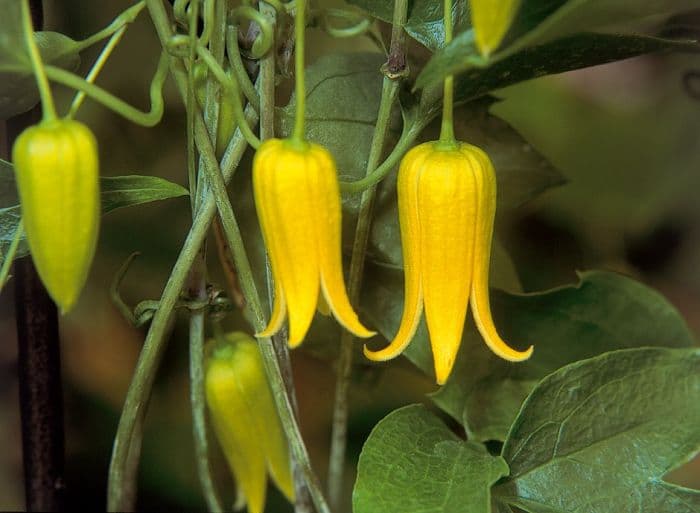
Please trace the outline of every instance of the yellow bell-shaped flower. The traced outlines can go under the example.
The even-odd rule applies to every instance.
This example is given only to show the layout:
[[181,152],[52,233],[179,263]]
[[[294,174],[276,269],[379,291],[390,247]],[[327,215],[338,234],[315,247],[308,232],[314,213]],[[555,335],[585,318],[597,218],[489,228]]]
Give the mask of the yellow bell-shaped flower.
[[276,411],[273,397],[267,382],[264,366],[255,340],[245,333],[233,332],[208,342],[205,381],[206,398],[213,427],[237,484],[236,510],[247,504],[249,513],[260,513],[264,511],[268,472],[281,492],[293,503],[294,490],[290,467],[289,453],[282,426]]
[[403,315],[397,335],[386,348],[374,352],[365,347],[365,356],[374,361],[388,360],[400,354],[410,342],[417,328],[424,306],[438,384],[444,384],[452,369],[459,347],[469,303],[472,307],[475,324],[489,348],[500,357],[512,361],[521,361],[531,357],[532,347],[522,352],[512,349],[498,335],[490,311],[488,281],[491,244],[496,204],[496,181],[493,166],[487,155],[477,147],[461,142],[454,143],[428,142],[413,148],[402,160],[398,174],[397,191],[405,276],[405,298]]
[[290,140],[270,139],[262,144],[256,153],[253,164],[253,183],[256,206],[275,281],[275,296],[272,315],[267,328],[256,336],[266,337],[276,333],[281,327],[287,314],[289,318],[289,346],[296,347],[304,339],[319,303],[320,290],[329,309],[343,326],[358,337],[369,337],[375,334],[361,324],[349,301],[343,277],[341,249],[341,207],[335,164],[329,152],[317,144]]

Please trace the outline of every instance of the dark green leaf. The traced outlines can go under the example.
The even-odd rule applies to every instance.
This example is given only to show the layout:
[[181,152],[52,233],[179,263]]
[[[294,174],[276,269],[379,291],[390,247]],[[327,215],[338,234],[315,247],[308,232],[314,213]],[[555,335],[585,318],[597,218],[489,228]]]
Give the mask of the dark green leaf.
[[[442,48],[445,40],[442,2],[431,0],[416,0],[409,3],[409,9],[406,23],[404,28],[409,35],[432,51]],[[371,15],[388,23],[392,22],[394,3],[383,0],[349,0],[349,3],[361,8]],[[453,22],[457,31],[466,30],[469,26],[468,6],[466,0],[458,0],[453,3]]]
[[[158,177],[133,175],[112,177],[104,177],[100,179],[102,213],[104,214],[120,208],[188,195],[188,191],[179,185]],[[0,158],[0,251],[5,254],[14,236],[21,214],[14,178],[12,165]],[[16,257],[21,257],[28,253],[26,239],[22,237]]]
[[618,32],[622,31],[622,26],[629,27],[634,23],[653,16],[668,16],[696,8],[698,3],[694,0],[525,0],[509,36],[512,43],[508,49],[525,47],[580,32],[594,31],[619,26]]
[[[5,119],[29,110],[39,101],[39,94],[28,56],[24,52],[24,42],[21,38],[18,46],[12,49],[12,53],[5,51],[0,43],[0,119]],[[76,42],[63,34],[52,32],[36,32],[34,36],[40,51],[44,63],[70,70],[76,70],[80,63],[79,48]]]
[[423,87],[439,83],[448,75],[458,74],[455,92],[457,99],[466,100],[483,95],[491,91],[534,78],[616,61],[654,52],[667,51],[698,51],[700,47],[697,41],[681,41],[641,35],[619,35],[595,33],[583,33],[521,49],[516,52],[507,51],[495,55],[487,62],[476,52],[472,32],[466,32],[461,34],[446,48],[431,59],[417,79],[415,87]]
[[[22,27],[21,4],[18,0],[0,0],[0,119],[5,119],[26,111],[38,102],[39,98],[30,60],[25,45]],[[65,35],[54,32],[36,32],[34,37],[40,51],[44,64],[49,64],[72,70],[76,69],[80,62],[77,43]]]
[[[578,33],[587,33],[623,23],[630,27],[630,22],[656,15],[669,15],[697,7],[695,0],[646,1],[612,0],[524,0],[501,51],[493,55],[488,61],[483,59],[475,46],[473,31],[469,29],[461,32],[450,44],[435,55],[417,79],[416,87],[424,87],[441,81],[450,74],[457,74],[470,69],[488,67],[509,58],[516,58],[516,62],[527,60],[516,56],[528,48],[538,47],[540,51],[534,55],[530,51],[526,56],[533,61],[527,65],[543,70],[529,78],[623,59],[644,53],[665,50],[684,50],[671,42],[634,41],[645,36],[633,34],[633,30],[627,29],[615,39],[596,39],[589,34],[587,38],[591,45],[604,48],[599,61],[592,54],[572,60],[565,69],[555,63],[550,71],[548,53],[563,55],[568,49],[580,52],[586,41],[569,37]],[[501,68],[501,73],[509,71],[510,65]],[[638,53],[631,53],[636,45]]]
[[421,405],[412,405],[394,411],[376,425],[363,448],[358,465],[358,475],[353,494],[353,512],[358,513],[383,513],[390,512],[413,513],[490,513],[490,486],[509,472],[507,466],[501,458],[490,455],[482,445],[461,440],[448,429],[440,420]]
[[[495,290],[491,294],[492,310],[497,327],[505,340],[520,348],[535,345],[533,357],[526,362],[515,364],[503,361],[490,353],[469,321],[466,327],[461,349],[451,378],[432,398],[439,407],[464,424],[471,437],[477,440],[497,439],[502,440],[528,392],[543,377],[566,364],[617,349],[645,346],[689,347],[694,343],[692,335],[678,312],[658,293],[622,275],[602,272],[582,273],[580,284],[535,294],[517,295]],[[379,316],[371,317],[377,327],[388,339],[394,334],[400,320],[403,293],[401,277],[383,270],[370,278],[377,283],[365,294],[364,301],[368,314],[382,312]],[[427,373],[432,375],[432,359],[425,329],[422,325],[414,340],[406,351],[406,356]]]
[[493,490],[497,499],[535,513],[584,511],[588,513],[631,513],[640,511],[659,513],[697,513],[700,509],[700,492],[671,485],[662,481],[665,475],[694,456],[700,448],[700,350],[645,348],[613,352],[567,366],[544,379],[531,393],[514,423],[503,448],[503,456],[510,466],[511,474],[507,481]]

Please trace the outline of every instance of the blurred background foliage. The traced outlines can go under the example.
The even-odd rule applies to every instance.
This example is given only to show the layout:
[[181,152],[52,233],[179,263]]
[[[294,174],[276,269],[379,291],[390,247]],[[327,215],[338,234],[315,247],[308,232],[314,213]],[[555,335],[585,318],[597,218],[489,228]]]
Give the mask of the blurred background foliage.
[[[700,207],[697,196],[700,185],[700,86],[687,74],[700,69],[699,55],[653,55],[535,80],[502,90],[492,111],[515,127],[565,178],[567,183],[500,217],[499,240],[510,255],[524,291],[533,292],[578,281],[576,270],[599,269],[620,271],[660,291],[679,310],[697,336],[700,332]],[[103,510],[107,469],[119,412],[144,333],[129,326],[109,302],[108,287],[116,270],[133,251],[141,252],[124,281],[123,294],[129,303],[159,296],[187,230],[191,214],[186,197],[117,211],[103,218],[97,259],[78,308],[61,322],[66,420],[68,498],[70,509]],[[195,473],[189,412],[186,322],[176,320],[149,411],[140,480],[139,509],[204,510]],[[166,114],[157,129],[140,128],[88,101],[80,115],[93,128],[100,142],[103,175],[150,174],[185,184],[185,111],[171,83],[166,84]],[[349,465],[354,466],[361,447],[374,424],[395,407],[424,400],[424,393],[436,390],[433,383],[403,358],[379,369],[358,358],[351,391]],[[22,474],[16,375],[16,345],[11,286],[0,298],[0,436],[6,443],[0,457],[0,511],[23,508]],[[302,427],[315,466],[323,478],[327,460],[334,381],[333,365],[309,351],[294,351],[293,360]],[[135,105],[146,106],[147,88],[158,58],[159,45],[146,14],[141,16],[128,31],[101,77],[99,83]],[[47,25],[79,40],[107,24],[130,3],[123,1],[53,0],[47,3]],[[323,54],[336,50],[356,52],[375,48],[367,38],[336,40],[315,29],[309,30],[309,65]],[[217,448],[212,456],[217,483],[229,502],[234,498],[232,481]],[[700,488],[700,463],[690,464],[674,473],[673,482]],[[210,281],[224,287],[214,246],[210,244]],[[291,510],[271,488],[267,512]],[[291,80],[281,82],[279,104],[287,103]],[[87,70],[98,49],[84,53],[81,70]],[[241,164],[239,174],[250,173],[250,154]],[[242,327],[241,319],[235,316],[226,323]],[[334,331],[324,337],[332,345]]]

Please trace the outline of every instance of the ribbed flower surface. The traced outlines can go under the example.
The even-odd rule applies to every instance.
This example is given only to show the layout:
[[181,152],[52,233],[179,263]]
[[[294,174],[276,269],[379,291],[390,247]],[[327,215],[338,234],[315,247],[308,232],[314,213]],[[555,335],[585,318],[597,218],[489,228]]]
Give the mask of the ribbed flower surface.
[[263,513],[265,506],[268,472],[276,485],[290,501],[294,502],[294,490],[290,468],[289,452],[283,430],[266,377],[264,367],[256,341],[243,332],[232,332],[208,343],[205,382],[206,398],[214,430],[236,481],[237,495],[236,507],[240,508],[246,503],[250,513]]
[[29,127],[17,139],[13,148],[13,161],[22,210],[23,221],[28,244],[39,275],[48,291],[63,313],[70,311],[74,306],[85,283],[95,251],[98,235],[100,210],[98,152],[96,140],[88,127],[74,120],[56,120]]
[[477,147],[464,143],[449,145],[438,142],[428,142],[415,147],[404,157],[399,170],[397,188],[405,277],[405,295],[403,316],[397,334],[387,347],[376,352],[365,348],[366,357],[376,361],[391,359],[400,354],[411,341],[424,310],[432,348],[437,382],[442,385],[449,377],[459,348],[468,307],[471,302],[475,323],[486,344],[498,356],[511,361],[521,361],[529,358],[532,348],[522,352],[512,349],[498,335],[490,312],[488,284],[490,252],[496,204],[496,182],[493,166],[487,155]]
[[[343,277],[341,249],[341,209],[336,167],[332,157],[326,149],[313,143],[298,143],[287,140],[271,139],[264,142],[258,150],[253,163],[253,183],[256,206],[275,281],[275,298],[270,323],[258,336],[270,336],[280,329],[287,316],[289,320],[289,343],[292,348],[299,345],[307,333],[317,307],[324,309],[325,304],[343,326],[358,337],[369,337],[375,334],[361,324],[349,301]],[[326,301],[318,303],[320,291]]]

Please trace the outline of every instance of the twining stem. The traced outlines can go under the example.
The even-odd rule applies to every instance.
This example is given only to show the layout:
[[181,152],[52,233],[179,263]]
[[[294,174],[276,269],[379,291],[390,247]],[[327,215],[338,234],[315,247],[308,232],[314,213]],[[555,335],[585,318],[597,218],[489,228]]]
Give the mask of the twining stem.
[[45,66],[46,75],[53,81],[82,92],[133,123],[147,127],[155,126],[162,117],[164,106],[162,92],[163,85],[167,76],[169,58],[164,52],[160,58],[157,70],[154,76],[149,89],[151,108],[150,112],[142,112],[103,89],[70,72],[51,65]]
[[[347,440],[348,407],[348,395],[352,366],[354,336],[350,333],[343,330],[340,345],[340,353],[338,361],[328,473],[328,492],[330,504],[334,510],[341,510]],[[391,52],[384,67],[385,73],[376,124],[370,148],[366,172],[366,177],[378,166],[387,136],[392,111],[398,94],[400,83],[398,79],[404,75],[401,66],[405,66],[405,37],[403,28],[407,14],[407,0],[396,0],[394,6],[392,38],[390,46]],[[360,202],[351,259],[348,281],[348,291],[352,303],[357,304],[360,294],[365,258],[369,236],[376,188],[372,187],[363,192]]]
[[[209,463],[209,448],[206,418],[206,407],[204,377],[204,330],[205,308],[191,311],[189,327],[190,361],[190,393],[192,410],[194,443],[197,469],[200,482],[209,512],[223,512],[224,508],[215,488]],[[206,297],[203,254],[193,268],[192,286],[197,290],[190,289],[190,294],[193,299],[205,301]]]
[[[190,269],[207,234],[211,222],[216,212],[216,204],[212,194],[207,194],[202,202],[161,296],[160,302],[152,320],[128,390],[115,438],[110,466],[108,484],[108,511],[128,511],[133,510],[132,498],[127,491],[134,488],[136,476],[136,468],[129,463],[138,459],[142,440],[143,422],[156,373],[165,348],[165,333],[176,303],[187,278]],[[237,132],[223,158],[221,168],[222,180],[229,181],[247,146],[244,139]],[[254,119],[255,113],[249,108],[249,116]]]
[[305,45],[305,20],[306,0],[296,0],[295,26],[295,108],[295,121],[291,139],[300,143],[305,140],[305,102],[306,98],[305,81],[304,59]]
[[77,50],[81,51],[110,36],[123,28],[127,25],[133,22],[145,6],[145,1],[140,1],[124,11],[118,16],[106,27],[82,41],[78,42]]
[[[114,49],[121,40],[126,30],[126,26],[122,26],[118,31],[113,34],[108,42],[103,49],[84,80],[89,83],[94,83],[97,77],[102,70]],[[82,104],[86,96],[85,92],[79,91],[75,96],[67,115],[68,118],[74,118]]]
[[341,181],[339,185],[342,193],[360,193],[370,188],[378,183],[388,175],[413,144],[423,128],[423,124],[417,123],[409,126],[404,126],[404,131],[389,155],[386,158],[376,169],[363,178],[352,182],[345,182]]
[[[455,143],[453,116],[453,101],[454,77],[451,75],[444,79],[443,110],[440,136],[439,141],[446,143]],[[444,12],[444,21],[445,45],[449,44],[452,40],[453,34],[452,9],[452,0],[444,0],[443,4]]]
[[44,122],[57,119],[57,115],[50,87],[37,45],[34,39],[34,31],[28,0],[22,0],[21,4],[22,24],[25,42],[30,58],[40,95]]
[[[189,334],[190,356],[190,391],[193,425],[193,436],[197,471],[203,494],[209,511],[217,513],[225,510],[215,487],[209,462],[209,444],[206,417],[204,350],[204,337],[206,308],[202,307],[190,310]],[[188,124],[187,125],[188,171],[191,187],[197,187],[197,180],[194,174],[196,154],[194,138],[195,128],[195,114],[199,112],[195,97],[194,66],[196,52],[200,0],[196,0],[191,3],[191,12],[189,32],[190,42],[186,94]],[[206,244],[200,251],[190,271],[188,297],[192,300],[205,304],[207,299],[206,282]],[[206,93],[205,106],[217,103],[216,90],[207,86]],[[193,219],[199,206],[198,195],[195,189],[191,189],[192,207]],[[225,26],[225,16],[218,19],[208,19],[208,23],[218,22]],[[214,127],[209,133],[215,132],[217,118],[207,120],[208,124]],[[223,31],[214,29],[214,33],[223,39]],[[224,54],[219,49],[218,54]],[[202,173],[200,160],[200,173]],[[218,47],[223,46],[223,41]]]
[[[141,445],[144,416],[158,365],[164,349],[164,332],[190,267],[205,236],[217,207],[240,275],[242,289],[248,300],[248,313],[255,329],[259,331],[265,327],[265,321],[241,237],[225,186],[240,158],[245,147],[239,131],[225,152],[220,170],[202,115],[196,117],[195,134],[198,147],[204,160],[209,186],[162,296],[160,306],[154,316],[127,394],[114,445],[108,485],[108,507],[111,511],[133,509],[127,490],[133,487],[136,476],[136,464]],[[312,467],[282,380],[280,370],[272,344],[261,344],[263,360],[280,417],[294,457],[299,461],[316,506],[319,513],[329,512]],[[172,36],[169,19],[160,0],[146,0],[154,24],[162,44],[166,45]],[[186,80],[185,71],[180,60],[174,59],[171,64],[171,70],[182,95],[186,94]]]

